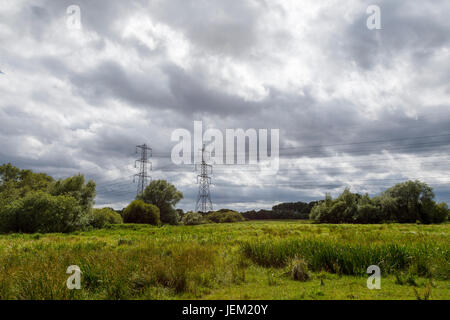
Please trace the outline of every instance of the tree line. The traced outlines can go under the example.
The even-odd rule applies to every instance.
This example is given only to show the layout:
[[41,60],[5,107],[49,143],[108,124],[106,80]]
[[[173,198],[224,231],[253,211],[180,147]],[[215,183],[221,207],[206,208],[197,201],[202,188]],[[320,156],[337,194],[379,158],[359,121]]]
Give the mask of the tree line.
[[438,203],[434,200],[435,195],[431,187],[420,181],[408,181],[395,185],[377,196],[371,198],[368,194],[353,193],[347,188],[334,200],[330,194],[326,194],[325,200],[306,202],[283,203],[273,206],[271,210],[247,211],[242,213],[243,217],[249,220],[294,219],[309,219],[322,223],[358,223],[362,224],[390,222],[405,223],[414,223],[418,221],[425,224],[436,223],[441,223],[448,220],[450,213],[448,206],[445,202]]
[[249,220],[259,220],[282,219],[308,219],[311,211],[313,207],[319,203],[319,201],[313,201],[308,203],[299,201],[300,202],[286,203],[281,203],[273,206],[271,210],[254,210],[242,212],[243,217]]
[[448,221],[449,211],[446,203],[436,203],[433,189],[425,183],[418,181],[409,181],[395,185],[376,197],[353,193],[347,188],[335,200],[328,193],[323,201],[284,203],[273,206],[271,210],[248,211],[240,213],[227,209],[223,209],[206,213],[186,212],[175,208],[178,202],[183,198],[183,194],[172,184],[164,180],[154,180],[124,210],[118,211],[109,208],[93,209],[96,192],[96,184],[93,180],[86,181],[82,174],[64,179],[56,180],[46,174],[20,169],[10,164],[5,164],[0,167],[0,233],[17,232],[29,233],[40,232],[69,232],[91,228],[102,228],[109,224],[128,223],[143,223],[157,225],[164,224],[179,224],[192,225],[204,223],[220,223],[268,219],[310,219],[322,223],[381,223],[385,222],[414,223],[418,221],[425,224]]
[[180,219],[178,213],[175,209],[175,205],[183,198],[183,194],[171,184],[164,180],[158,180],[152,181],[142,194],[138,195],[126,208],[120,211],[116,211],[110,208],[93,208],[96,194],[96,184],[93,180],[86,181],[83,175],[79,174],[69,178],[57,180],[44,173],[36,173],[30,170],[23,170],[8,163],[0,166],[0,233],[38,233],[60,232],[64,233],[92,228],[104,228],[107,224],[130,223],[145,223],[158,225],[162,223],[177,224]]
[[336,199],[332,199],[331,195],[327,194],[324,200],[318,204],[311,210],[310,217],[313,220],[326,223],[381,223],[385,222],[414,223],[418,221],[424,224],[437,223],[441,223],[448,220],[449,212],[448,205],[444,202],[438,203],[434,200],[435,196],[432,188],[425,183],[418,181],[407,181],[396,185],[388,189],[378,196],[370,198],[368,194],[362,195],[356,193],[352,193],[349,189],[345,189]]

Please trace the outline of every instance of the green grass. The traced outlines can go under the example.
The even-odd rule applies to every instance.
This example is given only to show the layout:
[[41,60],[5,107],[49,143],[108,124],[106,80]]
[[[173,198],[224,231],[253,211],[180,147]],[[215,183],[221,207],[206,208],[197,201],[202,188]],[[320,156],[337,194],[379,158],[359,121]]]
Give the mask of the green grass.
[[[212,224],[193,226],[177,226],[115,225],[105,229],[67,234],[13,234],[0,236],[0,299],[420,299],[450,299],[450,240],[450,225],[387,224],[379,225],[321,225],[300,221],[260,221],[226,224]],[[81,290],[68,290],[66,285],[68,265],[78,265],[82,271]],[[382,274],[380,290],[368,290],[366,268],[372,264],[380,265]],[[309,273],[305,281],[295,281],[291,268],[300,262],[302,271]]]

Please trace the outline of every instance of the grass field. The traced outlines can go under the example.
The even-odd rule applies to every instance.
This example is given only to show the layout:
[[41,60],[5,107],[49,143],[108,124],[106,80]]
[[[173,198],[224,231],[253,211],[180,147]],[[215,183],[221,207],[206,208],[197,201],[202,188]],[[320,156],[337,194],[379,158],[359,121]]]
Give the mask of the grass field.
[[[419,299],[450,299],[450,225],[385,224],[381,225],[318,225],[300,221],[259,221],[227,224],[213,224],[194,226],[179,226],[115,225],[105,229],[67,234],[14,234],[0,236],[0,299]],[[382,273],[381,290],[368,290],[366,283],[367,279],[366,268],[373,264],[379,265]],[[82,269],[81,290],[68,290],[66,268],[71,265],[77,265]],[[294,280],[293,269],[309,275],[306,281]]]

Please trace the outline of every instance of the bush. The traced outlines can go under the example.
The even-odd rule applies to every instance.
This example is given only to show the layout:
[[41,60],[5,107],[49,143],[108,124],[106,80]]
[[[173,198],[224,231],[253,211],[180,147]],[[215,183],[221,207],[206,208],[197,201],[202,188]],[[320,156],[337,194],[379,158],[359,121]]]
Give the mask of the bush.
[[89,221],[88,215],[84,212],[76,199],[70,196],[53,196],[41,191],[28,193],[24,198],[16,200],[1,210],[0,215],[0,232],[14,232],[33,233],[38,232],[42,233],[55,232],[70,232],[81,228],[87,225]]
[[180,217],[177,210],[172,207],[163,207],[163,209],[160,209],[160,212],[164,215],[161,219],[162,222],[172,225],[177,225],[179,222],[180,221]]
[[291,274],[292,279],[298,281],[304,282],[310,279],[310,275],[308,271],[308,266],[307,262],[303,259],[296,257],[294,257],[289,263],[289,270]]
[[206,219],[205,219],[201,213],[195,212],[188,212],[183,216],[182,220],[182,224],[187,225],[197,225],[207,223]]
[[212,222],[219,223],[227,223],[245,221],[245,218],[239,213],[235,211],[224,209],[221,210],[209,213],[204,217],[208,220]]
[[102,228],[106,226],[108,224],[118,224],[123,223],[123,220],[120,214],[109,208],[104,208],[100,209],[94,209],[93,212],[93,218],[90,224],[95,228]]
[[123,213],[123,219],[125,223],[139,223],[156,225],[160,224],[160,213],[159,208],[154,205],[148,204],[141,200],[134,200],[126,207]]

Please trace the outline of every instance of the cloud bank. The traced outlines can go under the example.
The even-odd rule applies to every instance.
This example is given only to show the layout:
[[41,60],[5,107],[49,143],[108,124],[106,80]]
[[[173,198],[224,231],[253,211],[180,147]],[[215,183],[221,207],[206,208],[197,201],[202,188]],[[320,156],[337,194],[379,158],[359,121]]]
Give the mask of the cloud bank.
[[327,191],[335,195],[348,186],[354,191],[375,194],[396,183],[409,179],[420,179],[433,186],[439,200],[450,201],[450,181],[448,177],[450,132],[450,22],[446,14],[450,9],[449,1],[380,1],[382,30],[369,30],[366,26],[368,1],[217,1],[79,1],[82,30],[68,29],[66,11],[71,1],[3,1],[0,10],[0,152],[0,161],[62,177],[80,172],[98,181],[97,205],[121,208],[135,196],[137,186],[133,184],[135,145],[146,143],[153,148],[153,179],[164,178],[175,184],[186,195],[179,207],[192,211],[197,194],[196,175],[192,166],[176,166],[170,163],[171,132],[179,127],[193,130],[193,121],[202,120],[205,126],[222,130],[229,128],[280,128],[280,170],[276,176],[264,177],[249,166],[219,166],[214,168],[212,199],[215,206],[239,209],[267,208],[278,202],[321,199]]

